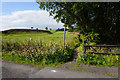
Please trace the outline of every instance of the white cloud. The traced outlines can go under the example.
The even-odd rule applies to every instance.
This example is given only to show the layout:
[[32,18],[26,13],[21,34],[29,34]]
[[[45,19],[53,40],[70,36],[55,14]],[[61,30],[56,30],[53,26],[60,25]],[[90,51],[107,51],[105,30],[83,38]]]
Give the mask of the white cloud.
[[2,17],[2,22],[0,22],[1,23],[3,24],[1,25],[0,26],[2,26],[2,30],[16,28],[31,28],[31,26],[36,27],[34,28],[45,29],[45,27],[51,28],[53,29],[62,28],[63,23],[62,25],[62,23],[57,23],[56,20],[54,20],[52,16],[49,16],[49,13],[46,11],[38,11],[28,10],[26,11],[18,11],[14,12],[10,15],[8,15],[0,16],[1,19]]

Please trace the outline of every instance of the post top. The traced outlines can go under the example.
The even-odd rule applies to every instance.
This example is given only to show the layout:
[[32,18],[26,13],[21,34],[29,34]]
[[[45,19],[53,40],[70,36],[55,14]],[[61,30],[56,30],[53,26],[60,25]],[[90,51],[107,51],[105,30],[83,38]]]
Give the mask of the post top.
[[67,24],[62,25],[64,26],[65,29],[67,26]]

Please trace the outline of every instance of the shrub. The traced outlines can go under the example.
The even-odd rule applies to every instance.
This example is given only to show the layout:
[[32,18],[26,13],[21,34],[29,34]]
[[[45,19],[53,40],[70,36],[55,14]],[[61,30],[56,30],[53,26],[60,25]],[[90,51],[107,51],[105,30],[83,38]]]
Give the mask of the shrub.
[[93,65],[103,65],[112,66],[116,66],[120,65],[119,62],[118,55],[100,55],[85,53],[87,54],[82,54],[78,56],[77,62],[80,63],[88,64]]
[[[85,35],[81,34],[79,38],[81,40],[80,45],[78,48],[79,53],[77,59],[77,63],[81,63],[93,65],[103,65],[112,66],[116,66],[120,65],[120,62],[118,58],[120,57],[117,55],[101,55],[93,54],[89,54],[89,52],[93,52],[95,50],[90,49],[92,50],[87,50],[87,52],[88,53],[84,54],[84,44],[89,45],[95,45],[97,41],[99,38],[97,37],[98,35],[99,34],[95,33],[91,32],[93,33],[86,33]],[[103,47],[103,49],[95,48],[97,52],[105,52],[104,49]],[[117,48],[116,50],[118,50]],[[106,52],[108,52],[107,50]]]

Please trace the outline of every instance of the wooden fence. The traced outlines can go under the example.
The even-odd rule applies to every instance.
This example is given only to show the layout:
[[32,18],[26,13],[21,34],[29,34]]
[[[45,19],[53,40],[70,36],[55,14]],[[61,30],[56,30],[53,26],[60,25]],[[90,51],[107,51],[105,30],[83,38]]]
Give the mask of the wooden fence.
[[[109,48],[120,47],[120,45],[84,45],[84,54],[86,54],[86,50],[91,48],[92,47],[98,47],[102,48],[101,47],[107,48],[109,49],[107,50],[112,50],[110,49]],[[98,54],[111,55],[109,54],[116,55],[120,55],[120,53],[105,53],[93,52],[88,52],[91,54]]]

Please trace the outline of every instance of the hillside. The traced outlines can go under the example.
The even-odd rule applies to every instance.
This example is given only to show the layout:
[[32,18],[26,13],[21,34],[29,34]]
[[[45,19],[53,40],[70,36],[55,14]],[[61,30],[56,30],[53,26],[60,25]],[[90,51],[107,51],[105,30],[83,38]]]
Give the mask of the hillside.
[[2,31],[3,34],[14,34],[22,32],[43,32],[47,33],[52,34],[51,32],[46,30],[42,30],[30,29],[12,29],[8,30]]

